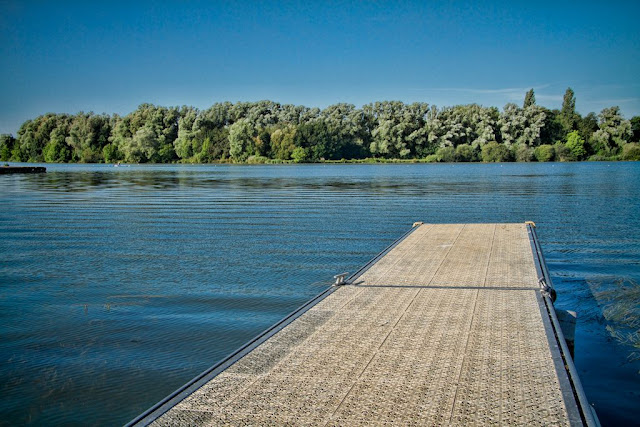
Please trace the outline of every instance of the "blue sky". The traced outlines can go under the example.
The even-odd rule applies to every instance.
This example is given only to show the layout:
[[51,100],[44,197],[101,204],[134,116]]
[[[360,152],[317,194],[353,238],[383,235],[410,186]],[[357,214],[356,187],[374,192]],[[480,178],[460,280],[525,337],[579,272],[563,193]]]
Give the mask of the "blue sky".
[[500,2],[432,1],[272,1],[179,1],[129,2],[11,1],[0,0],[0,133],[15,133],[23,121],[48,112],[88,111],[125,114],[146,102],[167,106],[190,105],[205,109],[217,101],[255,101],[263,99],[321,107],[344,101],[359,106],[381,100],[421,101],[440,106],[475,103],[502,108],[508,102],[522,103],[526,90],[534,87],[538,104],[558,109],[567,86],[575,89],[577,110],[583,114],[618,104],[627,118],[640,114],[640,1],[522,1]]

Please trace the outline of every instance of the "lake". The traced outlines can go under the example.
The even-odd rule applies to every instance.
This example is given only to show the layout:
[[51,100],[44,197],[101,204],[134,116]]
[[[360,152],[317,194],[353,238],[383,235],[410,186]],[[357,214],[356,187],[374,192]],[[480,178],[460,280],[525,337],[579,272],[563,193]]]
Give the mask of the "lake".
[[[595,407],[603,425],[635,424],[640,418],[640,351],[629,339],[638,328],[640,268],[640,163],[576,163],[313,165],[234,166],[228,165],[136,165],[116,167],[108,165],[47,165],[47,174],[0,176],[0,388],[0,424],[77,424],[122,425],[326,288],[334,274],[356,270],[411,227],[412,222],[535,222],[558,296],[556,307],[578,311],[575,362],[589,400]],[[621,308],[636,313],[632,321],[618,315]]]

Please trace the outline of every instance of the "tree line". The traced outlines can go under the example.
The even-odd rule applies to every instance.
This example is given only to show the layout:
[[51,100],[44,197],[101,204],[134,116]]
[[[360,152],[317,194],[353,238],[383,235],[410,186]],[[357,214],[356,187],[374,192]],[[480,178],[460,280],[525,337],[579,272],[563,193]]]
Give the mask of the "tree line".
[[626,120],[617,106],[603,109],[598,115],[590,113],[583,117],[575,109],[575,93],[568,87],[560,110],[551,110],[536,104],[534,90],[527,91],[522,107],[509,102],[503,109],[472,104],[440,108],[419,102],[408,104],[397,101],[374,102],[358,108],[351,104],[339,103],[323,109],[264,101],[255,102],[217,103],[205,110],[188,107],[166,107],[143,104],[127,116],[88,113],[68,114],[45,114],[22,124],[16,136],[0,135],[0,161],[109,163],[236,162],[240,163],[303,162],[368,159],[383,161],[390,159],[415,159],[432,162],[566,161],[589,160],[640,160],[640,116]]

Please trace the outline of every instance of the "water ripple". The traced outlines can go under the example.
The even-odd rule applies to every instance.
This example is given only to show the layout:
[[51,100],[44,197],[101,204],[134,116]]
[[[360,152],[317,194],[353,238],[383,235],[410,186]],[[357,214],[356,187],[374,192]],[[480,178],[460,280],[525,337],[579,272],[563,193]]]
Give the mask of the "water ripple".
[[[49,165],[46,175],[0,176],[0,327],[0,378],[3,384],[0,417],[9,424],[123,424],[322,290],[334,273],[356,269],[417,222],[510,222],[535,221],[559,295],[558,307],[579,309],[583,317],[578,331],[577,364],[587,392],[605,421],[622,423],[640,418],[636,400],[626,391],[638,389],[638,367],[626,360],[630,349],[608,338],[606,322],[588,284],[592,280],[609,283],[624,278],[640,281],[640,163],[581,164],[427,165],[139,166],[115,168],[104,165]],[[605,374],[611,377],[606,388],[601,386]]]

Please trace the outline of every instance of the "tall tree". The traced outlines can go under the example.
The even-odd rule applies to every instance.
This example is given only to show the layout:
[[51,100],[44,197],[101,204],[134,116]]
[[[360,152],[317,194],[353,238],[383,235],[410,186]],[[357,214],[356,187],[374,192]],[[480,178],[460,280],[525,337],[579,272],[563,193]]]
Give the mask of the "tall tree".
[[197,109],[189,107],[184,107],[181,112],[180,117],[178,120],[178,137],[173,141],[174,149],[178,157],[185,159],[191,158],[194,154],[198,153],[200,148],[198,143],[199,129],[194,129],[194,125],[198,117],[198,113]]
[[439,111],[433,109],[429,112],[427,122],[429,143],[436,144],[439,148],[450,147],[456,147],[463,144],[471,145],[475,149],[482,146],[488,142],[496,140],[497,123],[500,112],[494,108],[486,108],[476,104],[446,107]]
[[536,103],[534,91],[533,87],[526,93],[523,105],[523,108],[526,108]]
[[504,111],[498,122],[503,143],[508,147],[515,144],[522,144],[530,147],[540,145],[542,130],[544,128],[546,115],[544,109],[534,104],[524,109],[520,109],[514,103],[510,103],[504,106]]
[[20,150],[20,159],[31,161],[44,161],[43,152],[44,148],[50,141],[52,133],[57,129],[56,136],[64,138],[68,135],[71,116],[64,114],[57,114],[49,113],[33,120],[29,120],[24,123],[18,131],[18,137]]
[[216,128],[205,131],[202,134],[204,138],[200,153],[196,159],[197,162],[204,162],[206,163],[229,158],[229,152],[230,148],[229,143],[229,127],[223,127],[221,128]]
[[566,135],[577,127],[576,126],[578,117],[575,111],[575,106],[576,100],[575,95],[573,90],[569,87],[564,94],[562,107],[559,116],[560,121],[563,127]]
[[602,110],[598,117],[599,121],[599,130],[594,133],[593,138],[596,149],[604,154],[615,154],[623,144],[627,143],[633,134],[630,121],[623,118],[618,106],[613,106]]
[[542,144],[553,144],[564,139],[567,135],[561,122],[560,117],[560,110],[555,109],[551,110],[544,108],[545,118],[544,126],[541,131],[540,139]]
[[180,113],[177,108],[157,107],[151,104],[142,104],[133,112],[121,119],[117,119],[110,140],[123,155],[128,162],[171,162],[177,158],[173,144],[178,135],[178,124]]
[[376,156],[402,158],[406,158],[418,155],[423,155],[428,142],[428,134],[426,126],[426,118],[429,111],[428,103],[415,103],[407,105],[399,101],[390,102],[377,102],[371,107],[371,111],[377,122],[377,126],[371,131],[371,142],[369,148],[371,153]]
[[65,142],[65,139],[68,139],[67,135],[69,131],[68,126],[58,126],[52,131],[48,142],[43,149],[42,153],[45,162],[57,163],[58,162],[68,162],[71,158],[71,151]]
[[340,143],[336,135],[332,134],[327,124],[324,119],[320,118],[298,126],[294,138],[294,142],[297,147],[304,149],[306,160],[318,161],[324,159],[340,159]]
[[103,115],[95,115],[91,113],[86,114],[80,111],[72,120],[66,142],[72,149],[74,158],[81,162],[86,163],[98,162],[103,158],[102,153],[103,147],[108,144],[109,136],[111,132],[110,117]]
[[254,139],[256,132],[252,123],[248,119],[244,118],[235,122],[229,129],[230,156],[237,161],[244,161],[251,155],[255,154],[255,143]]
[[0,137],[0,161],[6,161],[11,160],[12,152],[16,143],[16,139],[12,135],[8,134],[2,134]]
[[578,121],[578,129],[580,136],[584,139],[587,144],[586,146],[588,153],[586,154],[595,154],[597,150],[594,149],[592,141],[593,134],[598,130],[598,120],[596,115],[592,111]]
[[293,124],[288,124],[283,127],[276,129],[271,135],[271,144],[272,154],[274,158],[285,160],[290,160],[293,152],[296,147],[294,142],[295,138],[296,128]]

